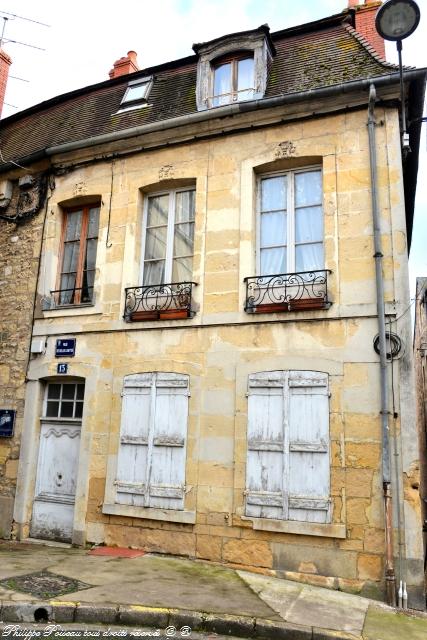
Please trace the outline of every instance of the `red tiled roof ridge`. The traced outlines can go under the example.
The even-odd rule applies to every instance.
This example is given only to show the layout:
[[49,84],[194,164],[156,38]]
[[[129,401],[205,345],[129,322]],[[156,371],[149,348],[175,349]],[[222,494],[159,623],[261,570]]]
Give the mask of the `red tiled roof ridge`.
[[[356,39],[369,53],[376,61],[380,63],[384,66],[397,70],[399,69],[399,66],[393,63],[388,62],[387,60],[378,54],[376,50],[367,39],[363,36],[355,29],[349,25],[345,25],[344,27],[346,31]],[[405,66],[404,68],[409,69],[413,69],[416,67],[409,67]]]

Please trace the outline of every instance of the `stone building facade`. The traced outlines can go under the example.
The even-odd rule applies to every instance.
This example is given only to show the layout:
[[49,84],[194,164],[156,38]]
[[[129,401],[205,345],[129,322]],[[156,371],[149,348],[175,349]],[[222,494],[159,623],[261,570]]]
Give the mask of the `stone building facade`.
[[19,188],[18,170],[8,176],[8,181],[0,182],[3,189],[0,201],[0,272],[1,276],[0,301],[2,312],[0,318],[0,408],[16,412],[13,436],[0,438],[0,537],[8,539],[12,535],[13,511],[24,408],[25,384],[29,357],[40,254],[43,234],[44,208],[44,196],[33,203],[36,209],[27,216],[29,208],[24,206],[22,199],[23,190]]
[[[3,144],[16,161],[18,140],[25,140],[21,153],[53,177],[46,210],[33,332],[35,344],[28,368],[15,515],[17,537],[67,539],[77,543],[115,544],[218,561],[381,598],[394,561],[396,577],[408,584],[411,607],[423,606],[423,563],[411,354],[409,344],[407,262],[417,162],[402,159],[398,110],[399,80],[397,70],[375,54],[355,28],[353,9],[321,21],[271,34],[266,26],[194,46],[195,56],[120,77],[57,98],[3,122]],[[368,103],[375,113],[378,186],[386,320],[405,346],[394,359],[389,443],[393,450],[392,498],[394,522],[387,530],[384,514],[379,359],[374,347],[378,326],[372,212],[372,181],[369,164]],[[421,110],[425,71],[411,71],[404,80],[412,117]],[[417,153],[420,130],[412,129],[411,148]],[[386,533],[394,537],[391,559],[387,556]],[[26,126],[37,134],[25,137]]]

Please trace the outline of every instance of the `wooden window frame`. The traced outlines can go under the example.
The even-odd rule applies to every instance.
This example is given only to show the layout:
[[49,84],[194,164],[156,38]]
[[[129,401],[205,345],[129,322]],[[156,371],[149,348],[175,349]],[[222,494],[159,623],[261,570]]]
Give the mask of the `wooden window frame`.
[[[81,303],[81,298],[87,242],[87,235],[89,223],[89,210],[93,208],[100,208],[100,203],[92,203],[90,204],[77,206],[63,209],[63,213],[60,244],[60,250],[58,258],[58,270],[56,284],[56,290],[58,298],[54,303],[58,306],[74,306],[84,304],[93,304],[93,290],[90,302]],[[80,233],[79,253],[76,270],[75,292],[73,302],[69,302],[61,304],[59,300],[61,295],[61,281],[63,273],[63,264],[65,248],[65,241],[67,222],[68,216],[78,211],[82,211],[82,221]],[[96,236],[97,242],[99,238],[99,216],[98,218],[98,235]]]
[[[295,273],[296,254],[295,231],[295,175],[299,173],[303,173],[319,171],[322,182],[322,201],[320,205],[322,209],[322,223],[323,231],[322,235],[323,257],[323,269],[325,262],[324,248],[325,250],[324,233],[323,189],[323,178],[322,167],[318,165],[311,165],[303,167],[281,171],[263,173],[258,175],[257,182],[256,205],[256,272],[258,276],[267,275],[274,275],[261,273],[261,183],[263,179],[272,177],[283,176],[291,176],[290,185],[287,191],[287,264],[286,273]],[[297,243],[300,244],[313,244],[309,242],[307,243]]]

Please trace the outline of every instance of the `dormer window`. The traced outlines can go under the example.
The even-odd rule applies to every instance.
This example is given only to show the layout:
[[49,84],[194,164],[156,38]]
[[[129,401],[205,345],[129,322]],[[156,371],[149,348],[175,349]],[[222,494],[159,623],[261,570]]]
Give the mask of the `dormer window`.
[[198,111],[227,105],[237,102],[263,98],[266,90],[269,64],[275,52],[274,46],[270,37],[268,25],[263,25],[257,29],[228,35],[206,43],[193,45],[193,49],[199,57],[198,64],[197,87],[196,94]]
[[243,53],[232,56],[227,56],[222,58],[213,65],[213,93],[210,106],[215,107],[231,103],[235,101],[242,101],[252,99],[254,94],[254,60],[252,54]]
[[147,77],[129,82],[128,86],[121,102],[120,111],[126,110],[134,108],[138,108],[147,104],[147,100],[152,84],[152,77]]

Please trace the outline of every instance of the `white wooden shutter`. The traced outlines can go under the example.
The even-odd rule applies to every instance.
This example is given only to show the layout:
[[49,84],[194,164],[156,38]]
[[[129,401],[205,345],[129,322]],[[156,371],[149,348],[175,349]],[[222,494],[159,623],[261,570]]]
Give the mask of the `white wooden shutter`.
[[146,506],[147,490],[149,450],[149,438],[152,404],[153,374],[148,373],[125,376],[122,398],[122,410],[117,477],[115,484],[117,489],[117,503],[139,506]]
[[185,490],[185,459],[188,410],[188,376],[171,373],[147,373],[126,376],[123,391],[122,415],[116,486],[118,503],[139,506],[169,509],[183,509]]
[[283,426],[284,404],[284,379],[283,372],[264,372],[249,376],[248,403],[248,437],[247,470],[246,510],[247,516],[281,519],[287,511],[286,498],[283,491],[283,478],[285,462],[284,451],[284,430]]
[[289,519],[311,522],[325,523],[330,521],[330,465],[329,442],[329,408],[328,375],[320,372],[302,371],[290,371],[288,385],[287,428],[289,432],[289,457],[288,476],[285,480],[289,495]]
[[186,441],[188,414],[188,376],[175,374],[157,373],[156,378],[156,402],[152,446],[152,457],[149,492],[149,506],[167,509],[184,509]]

